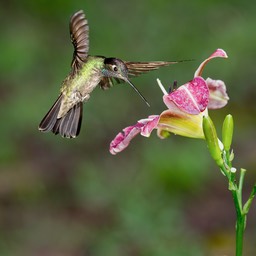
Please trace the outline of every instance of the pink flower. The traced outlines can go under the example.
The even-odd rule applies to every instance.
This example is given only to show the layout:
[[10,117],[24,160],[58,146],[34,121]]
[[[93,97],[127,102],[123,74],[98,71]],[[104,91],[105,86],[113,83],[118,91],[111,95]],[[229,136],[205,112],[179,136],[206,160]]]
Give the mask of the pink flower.
[[218,57],[227,58],[225,51],[221,49],[217,49],[211,56],[201,63],[199,67],[196,71],[193,79],[172,92],[168,94],[159,80],[158,83],[164,93],[163,100],[168,109],[164,111],[159,115],[152,115],[145,119],[141,119],[134,125],[127,127],[114,138],[110,145],[110,153],[115,155],[125,149],[133,138],[140,133],[142,136],[149,137],[153,129],[157,129],[157,133],[160,138],[166,138],[172,133],[186,137],[204,139],[204,135],[202,125],[203,116],[208,116],[208,109],[215,109],[223,107],[226,105],[229,98],[226,93],[226,87],[223,81],[219,80],[214,80],[207,78],[206,80],[201,77],[202,72],[206,64],[212,59]]

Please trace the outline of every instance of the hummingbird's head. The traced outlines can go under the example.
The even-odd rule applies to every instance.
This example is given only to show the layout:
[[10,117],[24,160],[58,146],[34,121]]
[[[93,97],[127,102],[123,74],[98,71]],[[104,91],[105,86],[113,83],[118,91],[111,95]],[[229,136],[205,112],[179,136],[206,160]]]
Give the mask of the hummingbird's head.
[[126,65],[122,60],[115,58],[105,58],[104,62],[105,66],[105,68],[103,71],[103,75],[107,77],[111,77],[120,79],[128,83],[140,96],[149,107],[149,104],[145,98],[139,91],[131,82],[129,79],[128,74],[128,69]]
[[123,61],[119,59],[115,58],[105,58],[104,62],[105,66],[105,68],[103,72],[104,76],[117,78],[120,79],[121,79],[127,82],[128,78],[128,71],[127,67]]

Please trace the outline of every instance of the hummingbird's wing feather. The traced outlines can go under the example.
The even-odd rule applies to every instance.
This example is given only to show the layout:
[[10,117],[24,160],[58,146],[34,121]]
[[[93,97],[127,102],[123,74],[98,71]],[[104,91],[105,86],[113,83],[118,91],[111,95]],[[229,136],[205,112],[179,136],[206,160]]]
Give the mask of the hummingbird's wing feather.
[[71,40],[74,46],[74,50],[72,64],[71,63],[72,69],[72,73],[74,74],[80,69],[82,65],[86,60],[88,56],[89,46],[89,28],[87,20],[83,11],[81,10],[80,10],[73,15],[70,20],[70,34]]
[[123,80],[117,78],[109,77],[103,77],[100,82],[99,84],[101,88],[101,89],[105,90],[110,88],[111,87],[116,83],[119,83],[117,84],[124,82]]
[[[124,61],[125,64],[128,70],[128,75],[131,76],[138,76],[145,73],[155,70],[159,69],[160,67],[167,66],[180,62],[183,62],[181,61],[176,61],[168,62],[164,61],[144,62],[134,62]],[[111,77],[103,77],[99,84],[102,89],[107,89],[113,86],[115,82],[119,83],[123,83],[124,82],[123,80]]]
[[128,69],[128,74],[131,76],[137,76],[157,69],[164,66],[168,66],[172,64],[178,63],[179,61],[166,62],[164,61],[146,62],[131,62],[125,61],[125,63]]

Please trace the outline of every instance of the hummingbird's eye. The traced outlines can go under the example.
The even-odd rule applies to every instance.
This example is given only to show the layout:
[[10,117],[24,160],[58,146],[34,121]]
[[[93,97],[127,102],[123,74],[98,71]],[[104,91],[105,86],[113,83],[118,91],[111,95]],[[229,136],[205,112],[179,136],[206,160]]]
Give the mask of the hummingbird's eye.
[[112,66],[113,71],[117,72],[118,70],[117,66],[115,65]]

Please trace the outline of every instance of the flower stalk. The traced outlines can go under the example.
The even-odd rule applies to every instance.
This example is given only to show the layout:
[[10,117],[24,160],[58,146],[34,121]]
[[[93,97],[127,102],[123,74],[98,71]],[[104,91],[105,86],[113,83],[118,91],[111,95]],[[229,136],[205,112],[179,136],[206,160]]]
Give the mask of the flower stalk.
[[246,225],[246,218],[256,193],[256,183],[254,186],[248,199],[243,207],[243,203],[242,192],[246,170],[242,168],[240,171],[240,176],[238,182],[236,180],[236,168],[232,166],[232,157],[230,156],[234,153],[230,152],[232,143],[234,123],[233,122],[233,118],[231,115],[227,115],[223,123],[222,135],[223,149],[221,150],[217,143],[217,137],[216,130],[213,123],[209,117],[205,117],[203,121],[203,126],[205,137],[210,153],[212,157],[220,168],[221,172],[227,177],[228,181],[228,187],[232,194],[234,204],[236,212],[236,256],[242,256],[243,250],[243,241],[244,233]]

